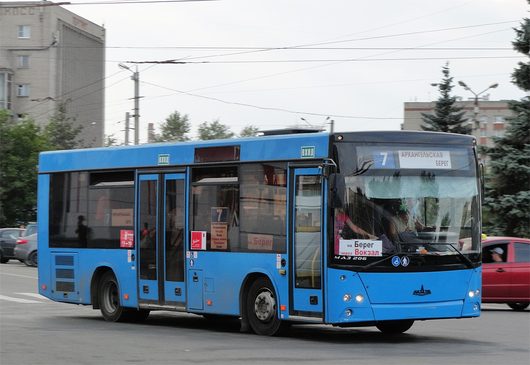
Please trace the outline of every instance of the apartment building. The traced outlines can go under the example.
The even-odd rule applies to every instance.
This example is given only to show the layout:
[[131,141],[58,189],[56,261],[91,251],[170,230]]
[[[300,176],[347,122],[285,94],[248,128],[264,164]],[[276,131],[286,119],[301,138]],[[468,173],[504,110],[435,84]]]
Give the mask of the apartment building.
[[86,146],[101,146],[103,142],[104,126],[105,29],[51,2],[45,1],[22,1],[20,2],[0,2],[0,109],[7,109],[15,120],[26,117],[34,119],[41,126],[47,124],[60,102],[65,105],[68,117],[72,118],[74,124],[83,126],[81,138]]
[[[456,105],[463,108],[466,113],[464,117],[473,125],[473,134],[477,139],[478,145],[493,146],[492,136],[503,136],[508,122],[507,118],[513,116],[513,112],[508,107],[508,101],[478,100],[478,109],[475,108],[474,100],[468,100],[466,101],[457,101]],[[422,120],[422,113],[433,114],[436,102],[404,102],[404,122],[402,126],[402,130],[421,130]],[[478,123],[474,123],[476,118]]]

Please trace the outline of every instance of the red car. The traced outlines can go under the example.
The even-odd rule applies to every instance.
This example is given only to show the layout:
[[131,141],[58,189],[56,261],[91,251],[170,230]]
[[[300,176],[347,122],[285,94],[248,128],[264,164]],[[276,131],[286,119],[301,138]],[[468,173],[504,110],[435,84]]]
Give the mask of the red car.
[[513,309],[520,311],[528,307],[530,303],[530,239],[510,237],[489,237],[482,242],[482,260],[483,264],[482,283],[482,302],[487,303],[505,303]]

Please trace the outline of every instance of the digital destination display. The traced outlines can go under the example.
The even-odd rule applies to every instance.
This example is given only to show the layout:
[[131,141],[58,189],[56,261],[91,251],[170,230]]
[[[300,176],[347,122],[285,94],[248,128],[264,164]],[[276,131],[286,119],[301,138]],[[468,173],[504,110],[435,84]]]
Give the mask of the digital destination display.
[[415,147],[403,146],[382,147],[376,146],[361,146],[357,148],[358,166],[366,165],[370,165],[370,169],[411,169],[434,170],[449,170],[454,169],[469,170],[471,166],[467,149],[453,149],[441,147],[437,148],[423,149]]

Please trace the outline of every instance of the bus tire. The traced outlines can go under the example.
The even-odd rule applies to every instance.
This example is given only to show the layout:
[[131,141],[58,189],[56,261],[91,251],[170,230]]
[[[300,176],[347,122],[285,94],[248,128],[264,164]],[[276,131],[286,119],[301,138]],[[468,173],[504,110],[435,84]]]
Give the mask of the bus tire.
[[114,274],[110,270],[102,276],[98,289],[98,297],[100,310],[104,319],[107,321],[116,322],[125,320],[125,316],[126,310],[120,305],[120,294],[118,284]]
[[278,334],[282,326],[282,321],[278,318],[277,299],[274,289],[271,283],[267,278],[259,277],[254,281],[250,287],[246,301],[246,308],[249,325],[254,332],[259,335],[272,336]]
[[400,334],[405,332],[413,326],[414,320],[392,320],[388,321],[377,322],[376,326],[382,333],[387,334]]

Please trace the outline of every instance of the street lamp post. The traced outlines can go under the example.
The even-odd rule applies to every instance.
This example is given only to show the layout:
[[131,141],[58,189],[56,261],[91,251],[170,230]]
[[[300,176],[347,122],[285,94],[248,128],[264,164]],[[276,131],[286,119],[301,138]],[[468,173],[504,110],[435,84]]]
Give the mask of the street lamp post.
[[498,83],[494,83],[484,90],[478,93],[476,93],[466,84],[462,81],[459,81],[458,84],[464,88],[466,90],[470,92],[474,95],[474,111],[473,109],[474,114],[473,118],[474,124],[474,130],[479,129],[479,120],[478,122],[479,106],[478,102],[479,100],[479,96],[481,95],[490,89],[496,88],[499,84]]
[[139,91],[139,73],[136,65],[136,71],[131,70],[129,67],[120,63],[118,66],[121,68],[132,72],[131,80],[135,81],[134,82],[134,115],[133,113],[134,121],[134,144],[137,145],[139,144],[139,116],[140,118],[139,109],[139,98],[140,100]]

